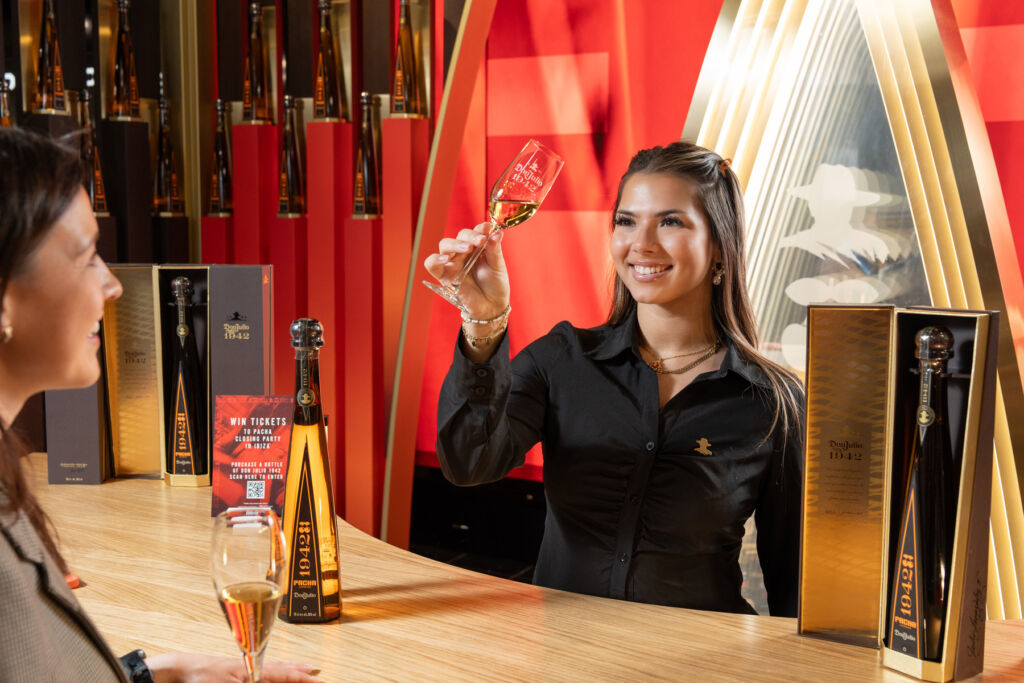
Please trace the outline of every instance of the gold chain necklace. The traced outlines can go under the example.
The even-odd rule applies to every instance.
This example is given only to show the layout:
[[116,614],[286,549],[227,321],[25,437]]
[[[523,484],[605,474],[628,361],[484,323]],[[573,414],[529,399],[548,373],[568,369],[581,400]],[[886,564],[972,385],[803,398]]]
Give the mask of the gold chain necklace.
[[[647,365],[659,375],[670,374],[681,374],[695,367],[715,354],[721,346],[721,341],[716,339],[710,346],[697,352],[692,352],[666,358],[658,358],[652,361],[645,361]],[[695,360],[681,368],[672,370],[666,370],[663,366],[665,360],[692,355],[698,353],[702,354]]]

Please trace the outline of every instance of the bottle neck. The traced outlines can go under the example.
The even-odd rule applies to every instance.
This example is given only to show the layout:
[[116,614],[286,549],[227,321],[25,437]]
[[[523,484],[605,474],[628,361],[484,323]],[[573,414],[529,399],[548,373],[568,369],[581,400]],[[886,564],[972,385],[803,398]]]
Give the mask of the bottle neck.
[[918,441],[923,442],[931,425],[944,423],[946,418],[946,406],[945,381],[947,362],[944,358],[932,360],[920,360],[919,364],[920,382],[916,419],[918,431]]
[[192,327],[191,302],[184,296],[176,296],[177,322],[176,334],[182,344],[184,344],[185,340],[193,334]]
[[319,350],[307,348],[296,348],[296,370],[294,424],[299,425],[313,425],[322,422],[322,412],[319,379]]

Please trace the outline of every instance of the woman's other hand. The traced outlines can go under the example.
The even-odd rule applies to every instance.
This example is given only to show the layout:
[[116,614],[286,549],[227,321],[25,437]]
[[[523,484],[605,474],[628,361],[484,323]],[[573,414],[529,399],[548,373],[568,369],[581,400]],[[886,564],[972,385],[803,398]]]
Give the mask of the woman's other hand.
[[428,256],[424,263],[426,269],[434,278],[447,285],[460,271],[466,260],[476,247],[486,242],[486,250],[462,283],[458,296],[472,318],[489,319],[502,315],[509,303],[510,289],[504,260],[500,246],[502,231],[498,230],[488,239],[486,234],[493,224],[483,223],[474,228],[461,230],[456,237],[442,239],[439,243],[438,252]]
[[[165,653],[146,658],[145,662],[152,673],[155,683],[246,683],[247,679],[246,669],[241,657],[226,657],[188,653]],[[264,663],[260,683],[323,683],[315,675],[316,671],[312,666],[305,664],[272,661]]]

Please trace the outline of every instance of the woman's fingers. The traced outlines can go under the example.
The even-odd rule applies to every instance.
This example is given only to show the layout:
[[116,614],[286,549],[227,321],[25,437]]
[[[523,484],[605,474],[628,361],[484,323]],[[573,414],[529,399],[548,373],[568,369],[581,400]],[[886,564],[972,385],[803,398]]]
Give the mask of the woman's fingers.
[[424,264],[426,270],[436,279],[441,279],[445,274],[446,268],[450,262],[450,256],[446,254],[431,254],[425,259]]

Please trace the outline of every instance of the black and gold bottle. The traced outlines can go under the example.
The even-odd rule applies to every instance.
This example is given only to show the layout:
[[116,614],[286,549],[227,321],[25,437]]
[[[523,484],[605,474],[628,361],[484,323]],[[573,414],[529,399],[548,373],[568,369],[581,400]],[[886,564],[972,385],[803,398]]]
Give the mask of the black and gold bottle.
[[346,91],[343,72],[336,58],[334,38],[330,20],[330,0],[319,0],[318,6],[319,20],[319,39],[316,63],[314,90],[314,119],[318,120],[335,121],[348,120],[348,109],[345,95]]
[[360,97],[361,109],[361,122],[359,139],[356,155],[354,174],[353,207],[353,215],[361,218],[374,217],[380,215],[380,188],[373,130],[373,116],[371,108],[372,99],[369,93],[363,92]]
[[44,0],[37,60],[36,83],[36,90],[34,108],[35,112],[63,112],[65,108],[65,95],[61,56],[53,0]]
[[953,336],[947,328],[930,325],[920,330],[915,339],[920,378],[912,446],[909,455],[905,490],[895,560],[891,571],[892,581],[888,626],[886,636],[889,648],[925,660],[940,661],[948,597],[956,510],[958,475],[954,468],[948,420],[945,382],[948,360],[953,354]]
[[227,116],[227,108],[225,102],[218,98],[215,103],[216,115],[216,126],[214,142],[214,155],[209,198],[209,215],[224,216],[231,215],[233,209],[232,190],[232,172],[231,149],[229,138]]
[[409,0],[400,0],[398,38],[396,45],[391,94],[391,113],[409,116],[418,116],[422,114],[418,71],[412,31]]
[[157,143],[157,157],[154,178],[153,212],[158,215],[179,215],[184,211],[176,168],[170,121],[170,103],[166,95],[163,74],[159,74],[159,123]]
[[248,55],[245,61],[245,69],[243,85],[243,120],[250,123],[261,123],[270,122],[269,95],[262,22],[262,10],[260,2],[249,2],[249,13]]
[[279,200],[278,215],[284,217],[295,217],[304,214],[304,193],[303,166],[295,119],[295,102],[291,95],[284,95],[284,127],[279,166]]
[[291,435],[285,493],[284,526],[288,552],[285,591],[280,609],[280,618],[292,622],[323,622],[339,618],[341,606],[337,538],[330,465],[320,391],[318,355],[323,343],[322,325],[316,319],[302,318],[291,323],[291,343],[295,350],[296,365],[295,404]]
[[84,132],[81,137],[81,153],[83,169],[83,183],[88,193],[94,214],[98,216],[107,216],[108,212],[101,162],[96,143],[96,132],[91,109],[91,97],[89,89],[82,89],[80,96],[81,120]]
[[112,118],[135,118],[139,116],[139,94],[129,21],[129,0],[118,0],[118,25],[114,66],[112,98],[109,113]]
[[204,475],[208,472],[205,429],[205,389],[193,324],[192,307],[193,287],[190,279],[183,276],[175,277],[171,284],[177,315],[174,340],[170,343],[173,355],[171,379],[167,395],[169,408],[167,433],[168,437],[166,471],[173,475]]

